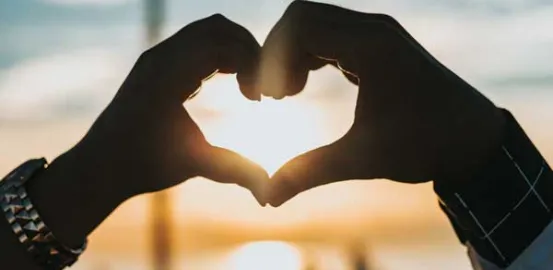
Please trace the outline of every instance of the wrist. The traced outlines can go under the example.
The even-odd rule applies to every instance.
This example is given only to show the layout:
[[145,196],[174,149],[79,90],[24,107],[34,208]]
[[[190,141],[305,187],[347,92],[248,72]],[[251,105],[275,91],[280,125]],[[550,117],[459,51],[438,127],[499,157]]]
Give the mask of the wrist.
[[472,179],[476,179],[475,175],[489,164],[494,157],[501,149],[508,128],[507,125],[508,117],[503,109],[491,105],[490,110],[486,110],[486,113],[477,110],[472,113],[464,113],[457,119],[453,121],[457,123],[456,127],[452,132],[453,134],[447,144],[451,146],[445,149],[445,158],[440,162],[443,162],[437,167],[441,168],[433,182],[440,182],[445,181],[444,185],[465,185]]
[[30,197],[45,223],[59,241],[70,247],[76,247],[82,244],[86,237],[120,204],[126,199],[116,188],[109,188],[107,184],[117,180],[109,178],[108,169],[82,154],[78,148],[74,148],[57,158],[41,173],[27,183],[27,191]]

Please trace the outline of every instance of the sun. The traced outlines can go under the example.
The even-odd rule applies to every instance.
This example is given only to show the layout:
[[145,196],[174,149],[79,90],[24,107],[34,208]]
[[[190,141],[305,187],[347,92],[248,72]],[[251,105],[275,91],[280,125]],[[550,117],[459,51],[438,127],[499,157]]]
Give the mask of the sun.
[[228,261],[228,266],[224,269],[237,270],[257,270],[261,269],[268,270],[301,270],[303,262],[300,251],[295,247],[284,242],[274,241],[260,241],[258,242],[252,242],[239,247],[231,254]]
[[214,136],[213,141],[222,142],[222,146],[234,150],[264,167],[271,175],[286,162],[299,154],[308,150],[313,144],[313,138],[317,137],[317,125],[314,113],[304,105],[291,101],[277,101],[270,99],[265,99],[260,102],[249,107],[226,119],[221,128],[221,132]]
[[[231,84],[231,82],[214,78],[208,83],[208,87],[204,85],[197,104],[203,108],[212,108],[220,112],[219,116],[208,121],[199,114],[195,115],[194,108],[190,110],[192,115],[202,129],[208,141],[215,145],[233,150],[264,167],[269,174],[273,174],[287,161],[300,154],[318,146],[323,138],[324,129],[320,117],[320,109],[299,99],[291,98],[280,100],[275,100],[271,98],[264,98],[259,102],[248,101],[237,91],[229,91],[232,86],[219,84]],[[217,92],[206,90],[210,88],[221,88]]]

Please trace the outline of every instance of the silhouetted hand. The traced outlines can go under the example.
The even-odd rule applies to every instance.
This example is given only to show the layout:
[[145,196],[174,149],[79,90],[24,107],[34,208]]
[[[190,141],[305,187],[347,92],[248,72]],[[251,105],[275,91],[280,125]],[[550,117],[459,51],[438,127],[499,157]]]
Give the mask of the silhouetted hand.
[[220,15],[215,15],[186,26],[174,35],[142,54],[112,101],[82,140],[74,147],[54,160],[42,174],[28,184],[28,192],[34,204],[40,207],[41,217],[60,241],[69,246],[80,246],[85,238],[117,207],[127,199],[133,196],[169,188],[195,176],[201,176],[220,182],[238,184],[251,190],[254,195],[262,194],[257,190],[269,177],[261,167],[231,151],[210,145],[183,106],[183,102],[193,96],[204,80],[217,72],[236,73],[242,93],[250,99],[260,99],[260,93],[255,91],[251,80],[257,65],[261,48],[253,36],[245,29]]
[[191,177],[202,176],[222,183],[234,183],[255,190],[253,184],[268,178],[266,172],[259,166],[231,151],[210,145],[182,105],[189,97],[193,96],[204,80],[218,72],[225,73],[236,73],[242,93],[250,99],[260,99],[260,93],[256,93],[250,83],[260,52],[260,46],[250,32],[218,14],[186,26],[173,36],[143,53],[114,99],[98,119],[83,140],[72,151],[76,160],[86,161],[90,164],[96,164],[98,169],[114,175],[104,177],[113,181],[109,183],[102,183],[108,190],[115,188],[131,195],[139,194],[161,190],[178,184]]
[[279,98],[296,94],[303,89],[309,72],[328,64],[339,67],[349,80],[359,86],[359,91],[354,122],[350,130],[336,142],[301,155],[288,162],[276,173],[271,181],[269,203],[277,206],[301,192],[314,187],[342,180],[384,178],[411,183],[430,181],[461,181],[485,161],[491,148],[498,146],[504,120],[498,108],[480,93],[441,64],[419,45],[396,20],[387,15],[361,13],[330,5],[294,0],[264,42],[261,71],[261,82],[263,94]]

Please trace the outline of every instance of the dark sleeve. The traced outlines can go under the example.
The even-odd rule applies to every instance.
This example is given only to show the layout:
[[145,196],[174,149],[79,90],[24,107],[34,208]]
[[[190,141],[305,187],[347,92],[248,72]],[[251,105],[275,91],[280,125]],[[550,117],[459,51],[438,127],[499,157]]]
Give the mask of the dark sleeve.
[[434,189],[440,199],[440,205],[450,220],[461,242],[470,244],[480,256],[500,267],[507,267],[534,241],[552,220],[553,202],[553,174],[551,169],[517,122],[510,112],[503,110],[507,119],[507,123],[502,144],[486,165],[470,179],[457,186],[445,185],[446,181],[434,181]]

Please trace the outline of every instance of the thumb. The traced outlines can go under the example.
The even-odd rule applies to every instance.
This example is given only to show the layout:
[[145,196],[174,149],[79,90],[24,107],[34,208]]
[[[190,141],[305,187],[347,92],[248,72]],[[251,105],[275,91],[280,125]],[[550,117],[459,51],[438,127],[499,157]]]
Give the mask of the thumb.
[[264,196],[264,185],[268,184],[269,178],[268,173],[260,166],[235,152],[219,147],[211,146],[208,150],[203,163],[201,166],[199,175],[217,182],[224,183],[233,183],[248,189],[254,196],[260,205],[264,206],[266,203]]
[[335,182],[353,179],[358,179],[360,176],[360,169],[365,166],[358,160],[360,156],[356,155],[348,145],[342,140],[329,145],[321,147],[298,156],[288,162],[276,172],[270,181],[269,193],[267,199],[272,206],[277,207],[302,192],[315,187]]

